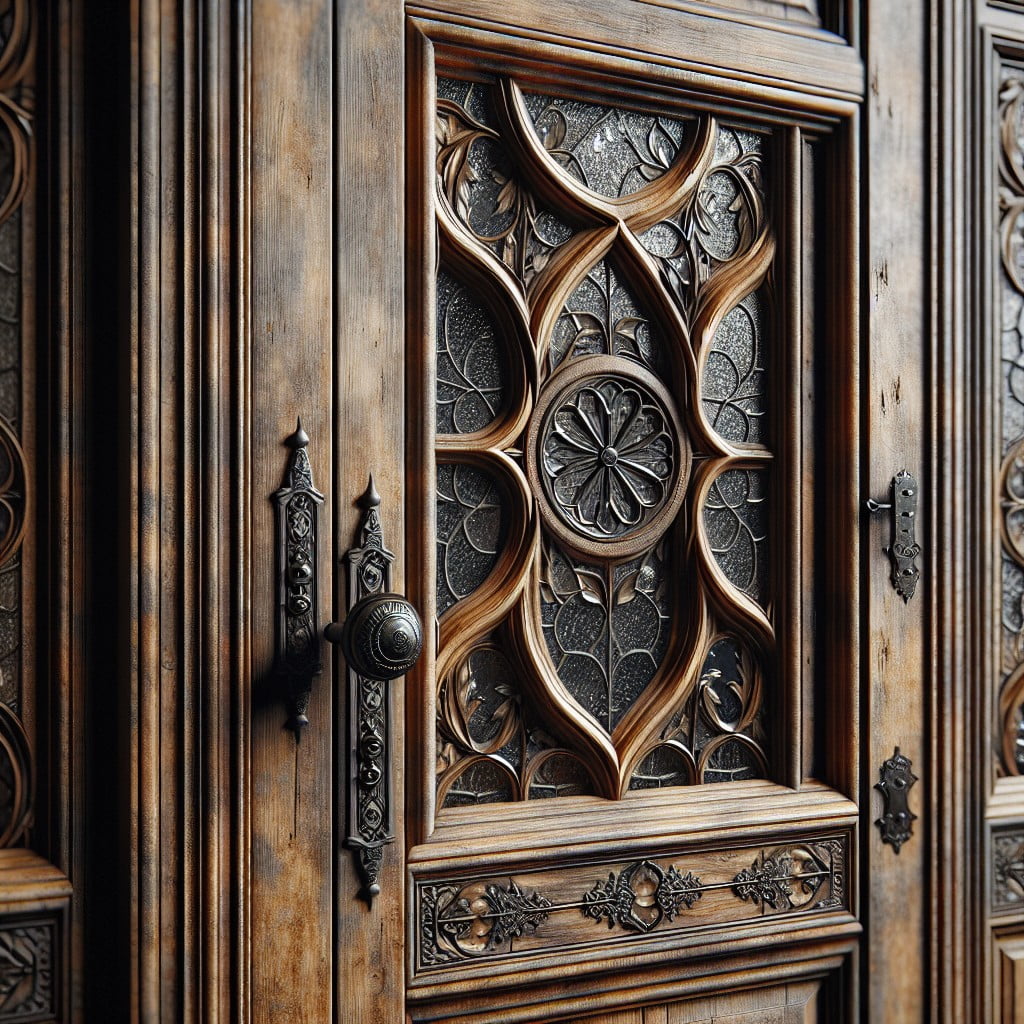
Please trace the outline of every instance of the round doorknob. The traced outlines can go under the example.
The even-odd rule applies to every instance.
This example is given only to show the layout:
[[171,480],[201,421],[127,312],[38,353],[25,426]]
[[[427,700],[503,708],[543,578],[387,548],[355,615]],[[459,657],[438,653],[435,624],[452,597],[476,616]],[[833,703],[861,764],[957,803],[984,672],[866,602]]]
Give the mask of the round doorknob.
[[349,665],[359,675],[380,680],[390,680],[405,674],[416,664],[422,649],[423,637],[421,620],[412,605],[399,594],[386,593],[365,597],[355,604],[342,626],[333,623],[326,628],[325,637],[332,642],[340,643]]

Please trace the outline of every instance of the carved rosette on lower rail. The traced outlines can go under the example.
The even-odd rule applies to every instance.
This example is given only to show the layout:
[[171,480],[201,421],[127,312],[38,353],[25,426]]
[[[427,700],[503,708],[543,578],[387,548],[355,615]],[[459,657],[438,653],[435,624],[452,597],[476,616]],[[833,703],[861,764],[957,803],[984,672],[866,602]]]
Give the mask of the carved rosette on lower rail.
[[603,924],[622,941],[655,932],[737,923],[758,918],[846,909],[849,905],[846,885],[847,835],[771,847],[715,851],[622,863],[579,865],[553,871],[538,869],[512,875],[467,879],[417,879],[415,884],[417,923],[417,971],[428,971],[483,957],[499,957],[531,952],[554,952],[594,942],[594,923]]

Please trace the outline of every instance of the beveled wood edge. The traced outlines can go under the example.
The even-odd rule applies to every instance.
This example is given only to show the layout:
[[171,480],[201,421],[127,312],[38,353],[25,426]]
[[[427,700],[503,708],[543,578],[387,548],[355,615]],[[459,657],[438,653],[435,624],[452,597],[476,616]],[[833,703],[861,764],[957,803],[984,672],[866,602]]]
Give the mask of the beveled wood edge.
[[8,848],[0,850],[0,923],[5,915],[21,911],[25,905],[45,905],[55,901],[63,903],[72,895],[73,889],[70,881],[60,869],[38,854],[24,848]]
[[[470,997],[445,986],[415,988],[410,991],[410,1016],[415,1023],[432,1021],[459,1024],[527,1024],[535,1021],[538,1008],[543,1004],[546,1021],[580,1021],[579,1012],[590,1013],[622,1006],[624,990],[631,1006],[680,1000],[729,987],[752,988],[786,979],[820,978],[837,971],[850,971],[855,967],[861,928],[858,922],[837,918],[829,924],[819,919],[813,926],[799,921],[794,929],[782,928],[771,963],[765,964],[763,936],[749,934],[734,942],[702,936],[698,956],[688,949],[669,951],[654,964],[645,956],[643,974],[637,973],[641,960],[624,959],[618,971],[551,974],[538,985],[529,984],[535,973],[512,975]],[[836,992],[836,1001],[852,1012],[856,998]],[[852,1014],[841,1019],[856,1020]]]
[[[747,25],[759,25],[779,31],[811,36],[838,42],[843,40],[823,25],[816,0],[760,0],[766,9],[762,11],[753,11],[746,0],[714,0],[710,3],[698,2],[691,0],[638,0],[644,3],[679,11],[688,11],[718,18],[725,21],[739,21]],[[772,9],[777,10],[777,15],[768,12]]]
[[[672,788],[660,791],[629,791],[621,801],[606,801],[599,798],[570,798],[497,805],[494,820],[478,816],[487,805],[477,805],[458,816],[464,820],[441,820],[428,841],[409,850],[407,862],[411,869],[446,858],[452,863],[485,856],[496,862],[510,862],[532,848],[537,834],[548,838],[547,858],[594,850],[596,845],[584,837],[595,831],[608,848],[625,849],[644,843],[653,848],[705,845],[729,837],[786,829],[843,828],[855,826],[860,812],[855,802],[819,783],[810,783],[798,791],[761,780],[748,782]],[[631,805],[636,811],[623,822],[622,807]],[[565,804],[571,804],[571,816]]]
[[[776,24],[757,24],[747,19],[732,24],[728,33],[721,32],[719,19],[705,12],[689,12],[689,18],[662,6],[649,6],[640,16],[633,0],[607,0],[599,16],[582,22],[572,0],[557,0],[543,5],[546,23],[553,27],[545,32],[524,30],[519,26],[533,22],[527,13],[533,0],[516,0],[497,9],[487,0],[439,0],[409,5],[410,15],[449,24],[454,32],[470,27],[486,32],[501,32],[506,38],[506,53],[510,57],[525,39],[534,48],[568,42],[600,52],[607,63],[645,53],[648,65],[652,68],[672,68],[692,74],[694,82],[715,79],[716,91],[736,91],[762,103],[801,93],[809,111],[838,114],[838,107],[862,99],[865,89],[863,69],[857,52],[838,37],[828,33],[780,36]],[[652,46],[660,47],[660,54],[648,54]],[[765,66],[775,68],[775,74],[765,74]]]
[[510,988],[537,988],[567,978],[618,974],[626,996],[633,986],[629,971],[623,969],[623,963],[642,965],[645,973],[665,963],[681,964],[695,962],[714,973],[717,965],[709,961],[706,952],[712,945],[723,958],[732,950],[770,945],[776,952],[788,934],[813,929],[824,939],[834,932],[844,932],[851,926],[860,930],[860,923],[847,911],[835,910],[779,915],[753,920],[737,920],[695,927],[690,930],[629,936],[602,948],[600,929],[596,930],[592,942],[561,946],[553,951],[533,950],[515,960],[489,961],[486,957],[414,976],[408,987],[408,1002],[414,1006],[425,992],[453,996],[482,981],[487,981],[488,991]]

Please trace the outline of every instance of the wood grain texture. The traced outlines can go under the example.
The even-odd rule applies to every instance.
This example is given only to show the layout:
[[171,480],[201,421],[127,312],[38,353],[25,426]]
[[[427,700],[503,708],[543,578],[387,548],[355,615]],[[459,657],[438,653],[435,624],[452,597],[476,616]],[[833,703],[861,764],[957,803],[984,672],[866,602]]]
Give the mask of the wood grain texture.
[[[901,14],[902,34],[876,13],[866,18],[873,87],[862,123],[863,68],[853,47],[817,27],[812,7],[764,2],[724,11],[687,3],[609,3],[581,20],[578,5],[515,0],[501,9],[469,0],[416,4],[406,23],[395,0],[173,6],[139,0],[134,22],[129,329],[127,600],[128,749],[134,1015],[139,1019],[240,1021],[401,1020],[460,1022],[575,1020],[594,1012],[597,1023],[854,1019],[859,905],[868,924],[864,1012],[920,1020],[929,1002],[929,930],[945,949],[945,911],[924,901],[928,823],[897,858],[877,841],[870,783],[896,743],[926,765],[924,616],[934,600],[928,586],[908,611],[890,591],[878,526],[857,535],[861,499],[927,450],[923,394],[928,278],[924,68],[929,56],[920,4]],[[434,573],[430,476],[440,455],[421,397],[430,391],[435,245],[451,256],[456,227],[434,219],[431,61],[452,71],[523,75],[530,84],[670,113],[689,109],[761,120],[776,132],[777,327],[783,345],[779,453],[788,525],[777,582],[789,596],[761,617],[780,628],[780,668],[766,675],[767,706],[781,741],[769,781],[571,802],[449,809],[434,822],[435,677],[469,634],[441,624],[441,648],[390,695],[396,738],[392,765],[397,841],[386,848],[380,896],[367,908],[344,840],[348,720],[335,657],[315,684],[310,728],[296,749],[273,676],[273,490],[279,486],[296,415],[312,438],[314,480],[326,492],[319,570],[337,622],[346,614],[339,558],[354,540],[357,498],[374,472],[396,565],[394,585],[426,609]],[[723,863],[724,848],[810,837],[818,827],[838,828],[865,852],[865,875],[850,871],[850,901],[842,912],[813,922],[715,919],[714,933],[653,941],[635,953],[596,939],[586,972],[570,957],[533,948],[496,976],[482,961],[464,974],[405,987],[413,956],[408,907],[419,879],[520,870],[553,887],[658,854]],[[621,796],[642,730],[631,721],[604,756],[605,796]],[[552,286],[539,313],[508,298],[503,309],[527,331],[547,327],[564,295]],[[644,210],[607,204],[600,215],[642,225]],[[784,28],[770,17],[784,6],[806,12]],[[593,259],[608,239],[593,235],[576,255]],[[508,610],[483,600],[464,621]],[[961,999],[956,983],[938,980],[947,1000]],[[860,167],[870,200],[859,217]],[[500,428],[513,438],[526,414]],[[521,516],[522,545],[536,527]],[[576,213],[591,201],[575,188]],[[872,311],[862,334],[861,299]]]
[[[936,245],[943,258],[931,261],[933,394],[929,417],[937,455],[933,458],[934,506],[927,523],[934,540],[931,573],[944,584],[931,590],[930,631],[932,655],[928,668],[939,682],[928,710],[933,744],[930,797],[936,815],[929,864],[933,893],[970,892],[982,846],[980,817],[984,806],[989,767],[988,742],[976,733],[990,702],[986,660],[971,671],[971,636],[992,612],[990,591],[967,583],[968,568],[978,557],[978,533],[989,520],[982,509],[988,498],[972,462],[984,463],[985,432],[982,428],[975,457],[961,441],[975,426],[970,396],[988,385],[974,374],[984,365],[969,355],[974,294],[967,260],[976,218],[973,199],[976,182],[971,155],[977,148],[966,135],[973,113],[973,9],[954,2],[940,5],[930,33],[931,71],[939,97],[934,105],[931,160],[937,176],[930,217]],[[978,931],[980,900],[968,898],[931,908],[939,924],[932,927],[930,999],[945,1019],[983,1019],[984,964],[989,946]],[[952,776],[939,769],[954,764],[975,767]],[[976,493],[977,502],[962,503],[963,494]],[[981,561],[989,569],[989,556]]]
[[503,8],[499,16],[486,0],[449,1],[411,6],[412,15],[436,16],[452,24],[502,33],[512,54],[519,48],[524,39],[539,53],[550,43],[574,39],[612,63],[620,55],[690,72],[697,81],[714,79],[717,92],[744,91],[750,99],[769,97],[779,85],[803,86],[808,91],[808,107],[827,109],[831,102],[857,100],[863,93],[863,80],[857,55],[838,38],[824,33],[814,36],[783,35],[762,24],[723,23],[718,19],[691,11],[684,14],[661,7],[618,0],[602,4],[583,22],[571,2],[543,4],[530,0],[519,0]]
[[[333,724],[335,712],[329,660],[324,674],[315,680],[308,713],[311,724],[299,744],[285,725],[282,683],[274,674],[276,548],[271,494],[281,485],[289,452],[283,445],[299,418],[311,439],[309,454],[314,484],[328,492],[321,513],[321,537],[329,538],[336,496],[329,487],[332,477],[333,392],[330,355],[332,332],[332,218],[333,20],[329,5],[313,2],[284,5],[257,1],[251,7],[251,225],[250,394],[252,423],[251,530],[249,540],[252,659],[250,910],[252,943],[248,951],[252,982],[248,1012],[253,1023],[330,1020],[333,1002],[333,882],[336,846]],[[337,563],[327,542],[320,545],[314,570],[328,586]]]
[[[863,376],[866,455],[862,473],[863,496],[884,496],[894,475],[906,467],[922,482],[921,493],[928,496],[933,488],[926,473],[927,431],[927,396],[920,382],[926,379],[928,270],[932,253],[926,244],[929,214],[926,189],[929,154],[926,137],[917,129],[928,113],[924,74],[929,45],[922,8],[905,4],[897,18],[868,7],[866,29],[868,90],[865,164],[871,199],[865,211],[864,275],[867,345]],[[891,543],[889,522],[877,515],[867,527],[862,555],[868,615],[863,666],[868,730],[864,766],[866,904],[864,908],[872,939],[867,948],[865,1011],[871,1019],[924,1020],[928,1003],[928,908],[922,900],[907,904],[906,893],[923,891],[931,829],[923,819],[897,857],[871,822],[882,813],[880,794],[871,791],[881,766],[897,746],[916,764],[929,765],[925,716],[927,651],[924,628],[929,580],[921,582],[917,598],[906,605],[891,585],[889,565],[879,549]],[[918,516],[918,541],[926,550],[931,541]],[[921,787],[909,796],[921,808]]]
[[[404,88],[405,45],[401,4],[395,0],[364,0],[339,5],[332,65],[335,94],[333,196],[334,254],[331,270],[334,293],[334,457],[331,480],[335,496],[335,562],[355,542],[359,513],[356,503],[371,473],[381,497],[382,530],[395,557],[391,587],[402,594],[410,571],[405,540],[410,527],[405,501],[410,479],[419,469],[415,457],[406,461],[406,363],[405,254],[408,229],[404,209]],[[385,846],[381,875],[382,892],[369,909],[356,895],[360,886],[350,852],[341,850],[336,836],[333,964],[346,966],[335,987],[335,1020],[355,1019],[382,1024],[401,1019],[404,1003],[405,898],[404,861],[406,752],[404,722],[407,682],[389,683],[391,734],[390,790],[396,842]],[[355,766],[347,745],[349,709],[339,708],[336,722],[334,766],[335,792],[344,794]],[[345,612],[346,581],[339,571],[334,578],[334,619],[339,622]],[[354,824],[348,822],[346,834],[355,834]]]
[[[782,775],[799,789],[752,783],[651,794],[629,793],[622,805],[578,797],[561,809],[558,801],[446,809],[430,827],[431,773],[420,768],[424,789],[413,804],[424,841],[409,852],[413,884],[456,868],[510,873],[541,863],[548,874],[531,874],[527,894],[545,880],[558,892],[578,863],[631,850],[638,858],[677,847],[679,835],[700,846],[717,831],[758,836],[770,825],[857,815],[849,799],[857,794],[857,542],[849,536],[858,517],[858,292],[855,116],[822,137],[820,97],[796,74],[772,116],[793,126],[779,133],[771,209],[787,249],[774,273],[781,308],[775,327],[791,343],[782,377],[797,389],[781,403],[776,429],[786,437],[782,488],[792,496],[784,510],[798,520],[782,545],[785,584],[807,579],[816,598],[813,621],[819,642],[809,643],[811,617],[795,599],[785,603],[786,671],[770,701],[774,721],[788,717],[779,754]],[[468,16],[463,4],[416,18],[410,93],[410,196],[415,211],[409,295],[416,313],[410,343],[418,418],[427,421],[433,373],[427,349],[432,323],[436,248],[518,326],[508,334],[545,337],[568,290],[545,286],[545,269],[518,300],[518,285],[501,266],[465,239],[450,198],[435,198],[428,127],[434,108],[430,62],[436,59],[445,75],[506,73],[511,53],[513,73],[530,88],[564,92],[577,81],[601,101],[680,113],[691,103],[736,117],[742,98],[749,118],[758,119],[761,102],[724,75],[715,81],[717,95],[685,68],[685,46],[678,63],[660,62],[622,48],[596,48],[590,38],[573,45],[545,32],[552,21],[520,4],[516,32],[506,36]],[[530,990],[555,1020],[566,1004],[542,994],[580,974],[574,955],[527,942],[507,968],[491,968],[484,958],[443,979],[417,978],[410,992],[414,1019],[469,1019],[507,1007],[499,1019],[524,1020]],[[440,625],[440,654],[433,666],[426,658],[410,681],[422,692],[432,693],[435,678],[458,661],[472,631],[499,623],[523,583],[499,562],[485,588],[466,603],[466,615],[446,615]],[[490,430],[467,438],[434,438],[429,427],[413,426],[427,480],[433,459],[466,458],[514,438],[530,409],[528,397],[517,390],[513,410]],[[410,486],[414,523],[424,523],[412,560],[420,568],[413,589],[428,610],[433,607],[432,522],[428,487],[423,498]],[[567,179],[548,189],[539,169],[530,179],[548,203],[571,204],[574,218],[594,216],[595,201]],[[435,706],[421,700],[414,724],[411,764],[432,765]],[[642,949],[647,967],[697,955],[698,943],[674,937],[646,940]],[[613,244],[596,231],[552,265],[575,258],[589,264]],[[640,201],[603,203],[599,215],[628,225],[647,216]],[[544,159],[521,126],[518,165],[537,169]],[[621,956],[609,939],[591,955],[592,965],[615,972]],[[750,937],[733,926],[714,954],[737,953]],[[516,90],[502,91],[508,121],[516,124]],[[851,510],[849,521],[822,514],[826,503]],[[820,707],[820,723],[804,729],[802,710]],[[530,541],[520,514],[511,547]],[[543,702],[548,719],[564,710],[564,702]],[[488,985],[490,994],[465,987],[470,977]],[[663,186],[659,202],[671,201],[675,182]],[[852,114],[853,108],[836,102],[830,114]],[[823,328],[831,342],[827,348],[812,340]],[[809,781],[819,773],[840,792]],[[626,1000],[636,985],[619,975]],[[848,973],[839,1002],[849,1007]],[[469,273],[474,261],[486,265],[488,273]],[[498,979],[504,992],[499,1005],[493,992]],[[801,565],[800,550],[819,570]],[[807,476],[822,473],[812,492]],[[517,635],[517,652],[532,640]],[[827,695],[814,681],[829,679]],[[831,401],[815,405],[823,390]],[[849,922],[826,926],[841,932]]]
[[236,77],[246,60],[239,12],[195,3],[180,9],[143,1],[125,26],[132,59],[128,66],[131,160],[124,171],[131,203],[125,217],[125,377],[132,385],[119,411],[126,471],[122,561],[124,574],[123,681],[128,726],[121,756],[126,764],[130,917],[124,935],[131,963],[127,1015],[184,1020],[241,1019],[246,972],[238,957],[245,932],[243,851],[249,856],[241,781],[248,687],[247,628],[240,593],[244,576],[239,546],[248,520],[240,494],[247,475],[239,459],[239,420],[245,399],[237,383],[245,285],[239,278],[239,147],[228,126],[246,124]]
[[[795,993],[801,992],[805,980],[831,975],[827,998],[822,1000],[823,1019],[840,1021],[849,1013],[844,974],[848,973],[859,928],[853,924],[844,935],[837,934],[828,939],[813,931],[795,932],[787,936],[787,944],[767,961],[763,955],[763,940],[727,952],[718,942],[705,942],[701,957],[680,956],[675,963],[649,965],[639,974],[634,970],[595,976],[569,975],[555,983],[494,987],[471,992],[461,989],[434,992],[431,1001],[414,1001],[409,1008],[411,1021],[458,1024],[533,1024],[537,1021],[577,1021],[600,1012],[620,1012],[624,1002],[630,1007],[641,1005],[657,1007],[680,1002],[708,1006],[721,998],[727,1007],[734,991],[754,992],[792,982]],[[655,1012],[652,1018],[659,1024],[665,1019]]]
[[996,933],[993,939],[995,966],[995,1015],[991,1018],[1001,1024],[1019,1024],[1024,1018],[1024,938],[1019,931],[1004,929]]

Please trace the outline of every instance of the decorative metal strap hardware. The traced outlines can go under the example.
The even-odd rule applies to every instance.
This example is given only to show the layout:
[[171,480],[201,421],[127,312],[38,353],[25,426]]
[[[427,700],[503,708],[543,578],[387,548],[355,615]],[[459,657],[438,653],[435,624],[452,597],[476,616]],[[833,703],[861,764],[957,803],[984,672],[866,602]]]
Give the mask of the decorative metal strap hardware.
[[325,638],[342,646],[348,665],[349,775],[347,812],[350,832],[344,843],[353,853],[362,884],[360,895],[369,903],[381,892],[379,877],[384,845],[393,842],[389,765],[391,754],[390,712],[386,682],[405,673],[415,665],[423,646],[422,624],[413,607],[402,597],[390,592],[393,554],[385,548],[379,514],[380,498],[371,475],[368,486],[359,502],[363,515],[359,530],[359,544],[346,553],[349,611],[343,626],[332,622],[324,631]]
[[882,793],[884,800],[884,814],[874,822],[880,829],[883,842],[891,844],[898,855],[903,844],[912,836],[912,823],[918,817],[909,810],[909,790],[918,779],[911,771],[912,763],[896,746],[893,757],[886,760],[880,768],[880,781],[874,786]]
[[906,470],[901,470],[891,481],[891,502],[880,502],[869,498],[865,506],[873,514],[885,510],[892,510],[892,542],[890,547],[882,549],[890,557],[892,564],[891,578],[894,587],[906,604],[913,597],[921,572],[915,561],[922,551],[916,540],[916,522],[918,506],[918,485],[916,479]]
[[289,716],[287,727],[294,732],[297,744],[301,739],[302,729],[308,725],[307,715],[313,679],[322,669],[317,571],[318,555],[319,511],[325,497],[314,487],[308,452],[309,438],[298,419],[296,430],[285,442],[293,450],[282,485],[272,496],[276,509],[277,559],[277,621],[275,670],[286,682],[288,690]]

